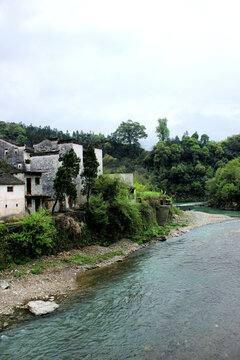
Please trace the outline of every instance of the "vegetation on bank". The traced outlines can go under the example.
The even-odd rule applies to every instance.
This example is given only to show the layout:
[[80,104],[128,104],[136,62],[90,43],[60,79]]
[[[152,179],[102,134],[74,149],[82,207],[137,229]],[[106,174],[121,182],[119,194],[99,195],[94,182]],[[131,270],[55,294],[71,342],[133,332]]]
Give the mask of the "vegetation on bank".
[[[0,234],[1,238],[0,247],[0,267],[5,268],[14,264],[22,264],[35,258],[45,255],[55,254],[59,252],[94,244],[105,246],[109,245],[123,238],[128,238],[140,243],[151,240],[156,237],[160,237],[165,235],[177,224],[171,223],[165,226],[159,226],[157,222],[156,206],[151,206],[151,195],[148,191],[148,197],[144,199],[144,191],[139,197],[136,203],[126,184],[117,177],[102,176],[96,179],[92,188],[88,206],[83,207],[70,212],[53,216],[43,209],[26,216],[17,224],[0,224]],[[67,261],[86,263],[91,263],[91,261],[101,261],[101,259],[85,259],[72,259]],[[41,272],[41,268],[33,269],[36,273]],[[153,194],[154,200],[157,194]],[[172,207],[170,216],[174,210]]]
[[[103,150],[103,156],[104,172],[134,172],[135,178],[141,183],[147,186],[148,190],[153,191],[158,191],[162,190],[171,195],[175,201],[189,201],[207,200],[209,196],[212,196],[212,192],[206,191],[208,180],[214,177],[217,170],[224,168],[227,163],[240,155],[240,135],[234,135],[221,142],[212,141],[207,134],[199,135],[196,131],[191,135],[186,131],[182,137],[171,138],[169,132],[167,119],[158,119],[156,123],[156,132],[158,137],[158,141],[153,147],[151,151],[147,151],[142,148],[139,141],[147,136],[145,127],[137,122],[130,120],[121,123],[115,132],[107,136],[102,134],[86,133],[76,130],[71,133],[59,131],[58,129],[52,129],[48,126],[42,127],[14,123],[0,122],[0,138],[12,141],[20,142],[32,147],[32,144],[40,141],[47,137],[58,137],[60,140],[72,138],[78,141],[87,148],[90,143],[94,146]],[[214,200],[214,204],[218,203]]]
[[207,189],[209,198],[212,205],[220,208],[227,209],[240,210],[240,157],[232,160],[223,168],[219,168],[216,172],[214,177],[208,181],[207,185]]

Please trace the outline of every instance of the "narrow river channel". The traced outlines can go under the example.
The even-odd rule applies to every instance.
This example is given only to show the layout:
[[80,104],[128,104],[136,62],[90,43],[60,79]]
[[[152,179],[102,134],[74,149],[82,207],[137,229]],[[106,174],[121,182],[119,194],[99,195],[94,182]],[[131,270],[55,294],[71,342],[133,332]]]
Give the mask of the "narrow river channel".
[[[123,359],[204,360],[240,359],[240,219],[227,222],[203,227],[179,237],[150,246],[131,255],[127,260],[104,269],[91,271],[79,279],[79,294],[68,304],[52,315],[39,318],[32,317],[29,321],[18,324],[15,328],[0,334],[0,360],[73,360],[88,359],[119,360]],[[87,289],[82,296],[83,288]]]

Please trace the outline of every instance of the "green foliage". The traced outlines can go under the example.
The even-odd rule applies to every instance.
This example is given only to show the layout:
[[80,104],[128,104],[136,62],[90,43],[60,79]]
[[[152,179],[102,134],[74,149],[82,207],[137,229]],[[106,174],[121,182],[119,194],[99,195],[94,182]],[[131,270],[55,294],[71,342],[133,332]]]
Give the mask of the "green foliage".
[[0,270],[6,267],[9,262],[11,261],[11,254],[9,240],[9,232],[7,226],[3,224],[0,224]]
[[92,195],[90,199],[89,206],[87,213],[87,224],[91,232],[92,241],[96,241],[101,244],[111,243],[120,238],[125,237],[142,230],[142,221],[140,213],[136,204],[132,203],[130,195],[126,184],[117,177],[102,176],[96,179],[92,190]]
[[98,254],[91,257],[84,255],[77,255],[73,257],[65,257],[63,260],[63,262],[70,263],[75,263],[79,264],[84,265],[88,264],[91,265],[102,262],[102,261],[110,259],[116,256],[124,255],[122,250],[119,250],[117,251],[106,252],[102,254]]
[[185,200],[203,200],[206,198],[205,191],[206,183],[213,175],[217,168],[224,167],[228,160],[232,158],[234,155],[239,154],[240,145],[240,136],[234,136],[221,143],[210,141],[208,135],[204,134],[200,138],[196,131],[191,137],[186,132],[182,138],[168,139],[164,141],[159,141],[154,147],[152,151],[148,153],[144,160],[145,166],[151,174],[151,181],[157,188],[165,191],[178,201]]
[[122,122],[117,129],[114,134],[118,140],[124,144],[127,144],[131,146],[132,144],[139,145],[139,139],[143,138],[147,138],[147,135],[145,131],[146,130],[145,126],[141,125],[137,122],[133,122],[132,120],[128,120],[127,122]]
[[240,209],[240,157],[232,160],[223,168],[219,168],[216,172],[214,178],[210,179],[207,184],[207,193],[211,201],[214,205],[218,207],[225,208]]
[[[64,154],[62,161],[62,166],[59,167],[56,174],[53,185],[56,197],[56,201],[62,202],[66,196],[70,196],[72,200],[75,200],[77,196],[77,191],[76,186],[73,181],[79,173],[80,164],[80,160],[72,148],[70,151]],[[56,204],[55,202],[53,209],[53,211]]]
[[52,243],[55,238],[56,234],[56,229],[55,229],[52,217],[43,209],[39,209],[39,212],[33,212],[27,216],[20,222],[22,226],[21,231],[17,233],[12,233],[11,238],[15,245],[14,254],[14,261],[21,259],[35,258],[45,254],[49,254],[52,247]]
[[156,132],[158,137],[160,141],[165,141],[169,138],[170,132],[167,126],[167,119],[165,118],[161,119],[158,119],[158,126],[156,128]]
[[97,160],[95,152],[93,147],[92,144],[89,144],[86,153],[84,157],[84,169],[81,175],[82,175],[83,179],[83,189],[82,193],[87,196],[87,201],[88,203],[89,199],[94,182],[97,177],[98,168],[99,164]]
[[31,273],[35,275],[38,275],[43,272],[43,271],[46,267],[46,265],[44,264],[38,264],[36,265],[31,269]]

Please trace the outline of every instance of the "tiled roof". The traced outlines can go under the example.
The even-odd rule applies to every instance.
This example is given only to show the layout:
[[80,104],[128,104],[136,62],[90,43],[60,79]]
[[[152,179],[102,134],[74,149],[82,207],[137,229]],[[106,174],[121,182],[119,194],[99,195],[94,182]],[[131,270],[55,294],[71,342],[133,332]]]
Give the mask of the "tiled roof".
[[12,175],[8,173],[6,173],[0,172],[0,185],[24,185],[24,182],[20,180]]

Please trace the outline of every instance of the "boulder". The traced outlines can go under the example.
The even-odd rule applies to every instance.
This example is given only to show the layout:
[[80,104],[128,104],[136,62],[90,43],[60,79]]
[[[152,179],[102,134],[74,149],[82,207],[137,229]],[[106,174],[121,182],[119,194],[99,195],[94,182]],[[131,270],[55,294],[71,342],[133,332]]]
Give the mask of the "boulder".
[[9,288],[9,286],[8,282],[4,280],[0,280],[0,287],[4,290]]
[[59,306],[59,305],[52,301],[47,301],[37,300],[35,301],[31,301],[27,304],[29,311],[33,313],[35,315],[42,315],[50,313],[56,310]]

